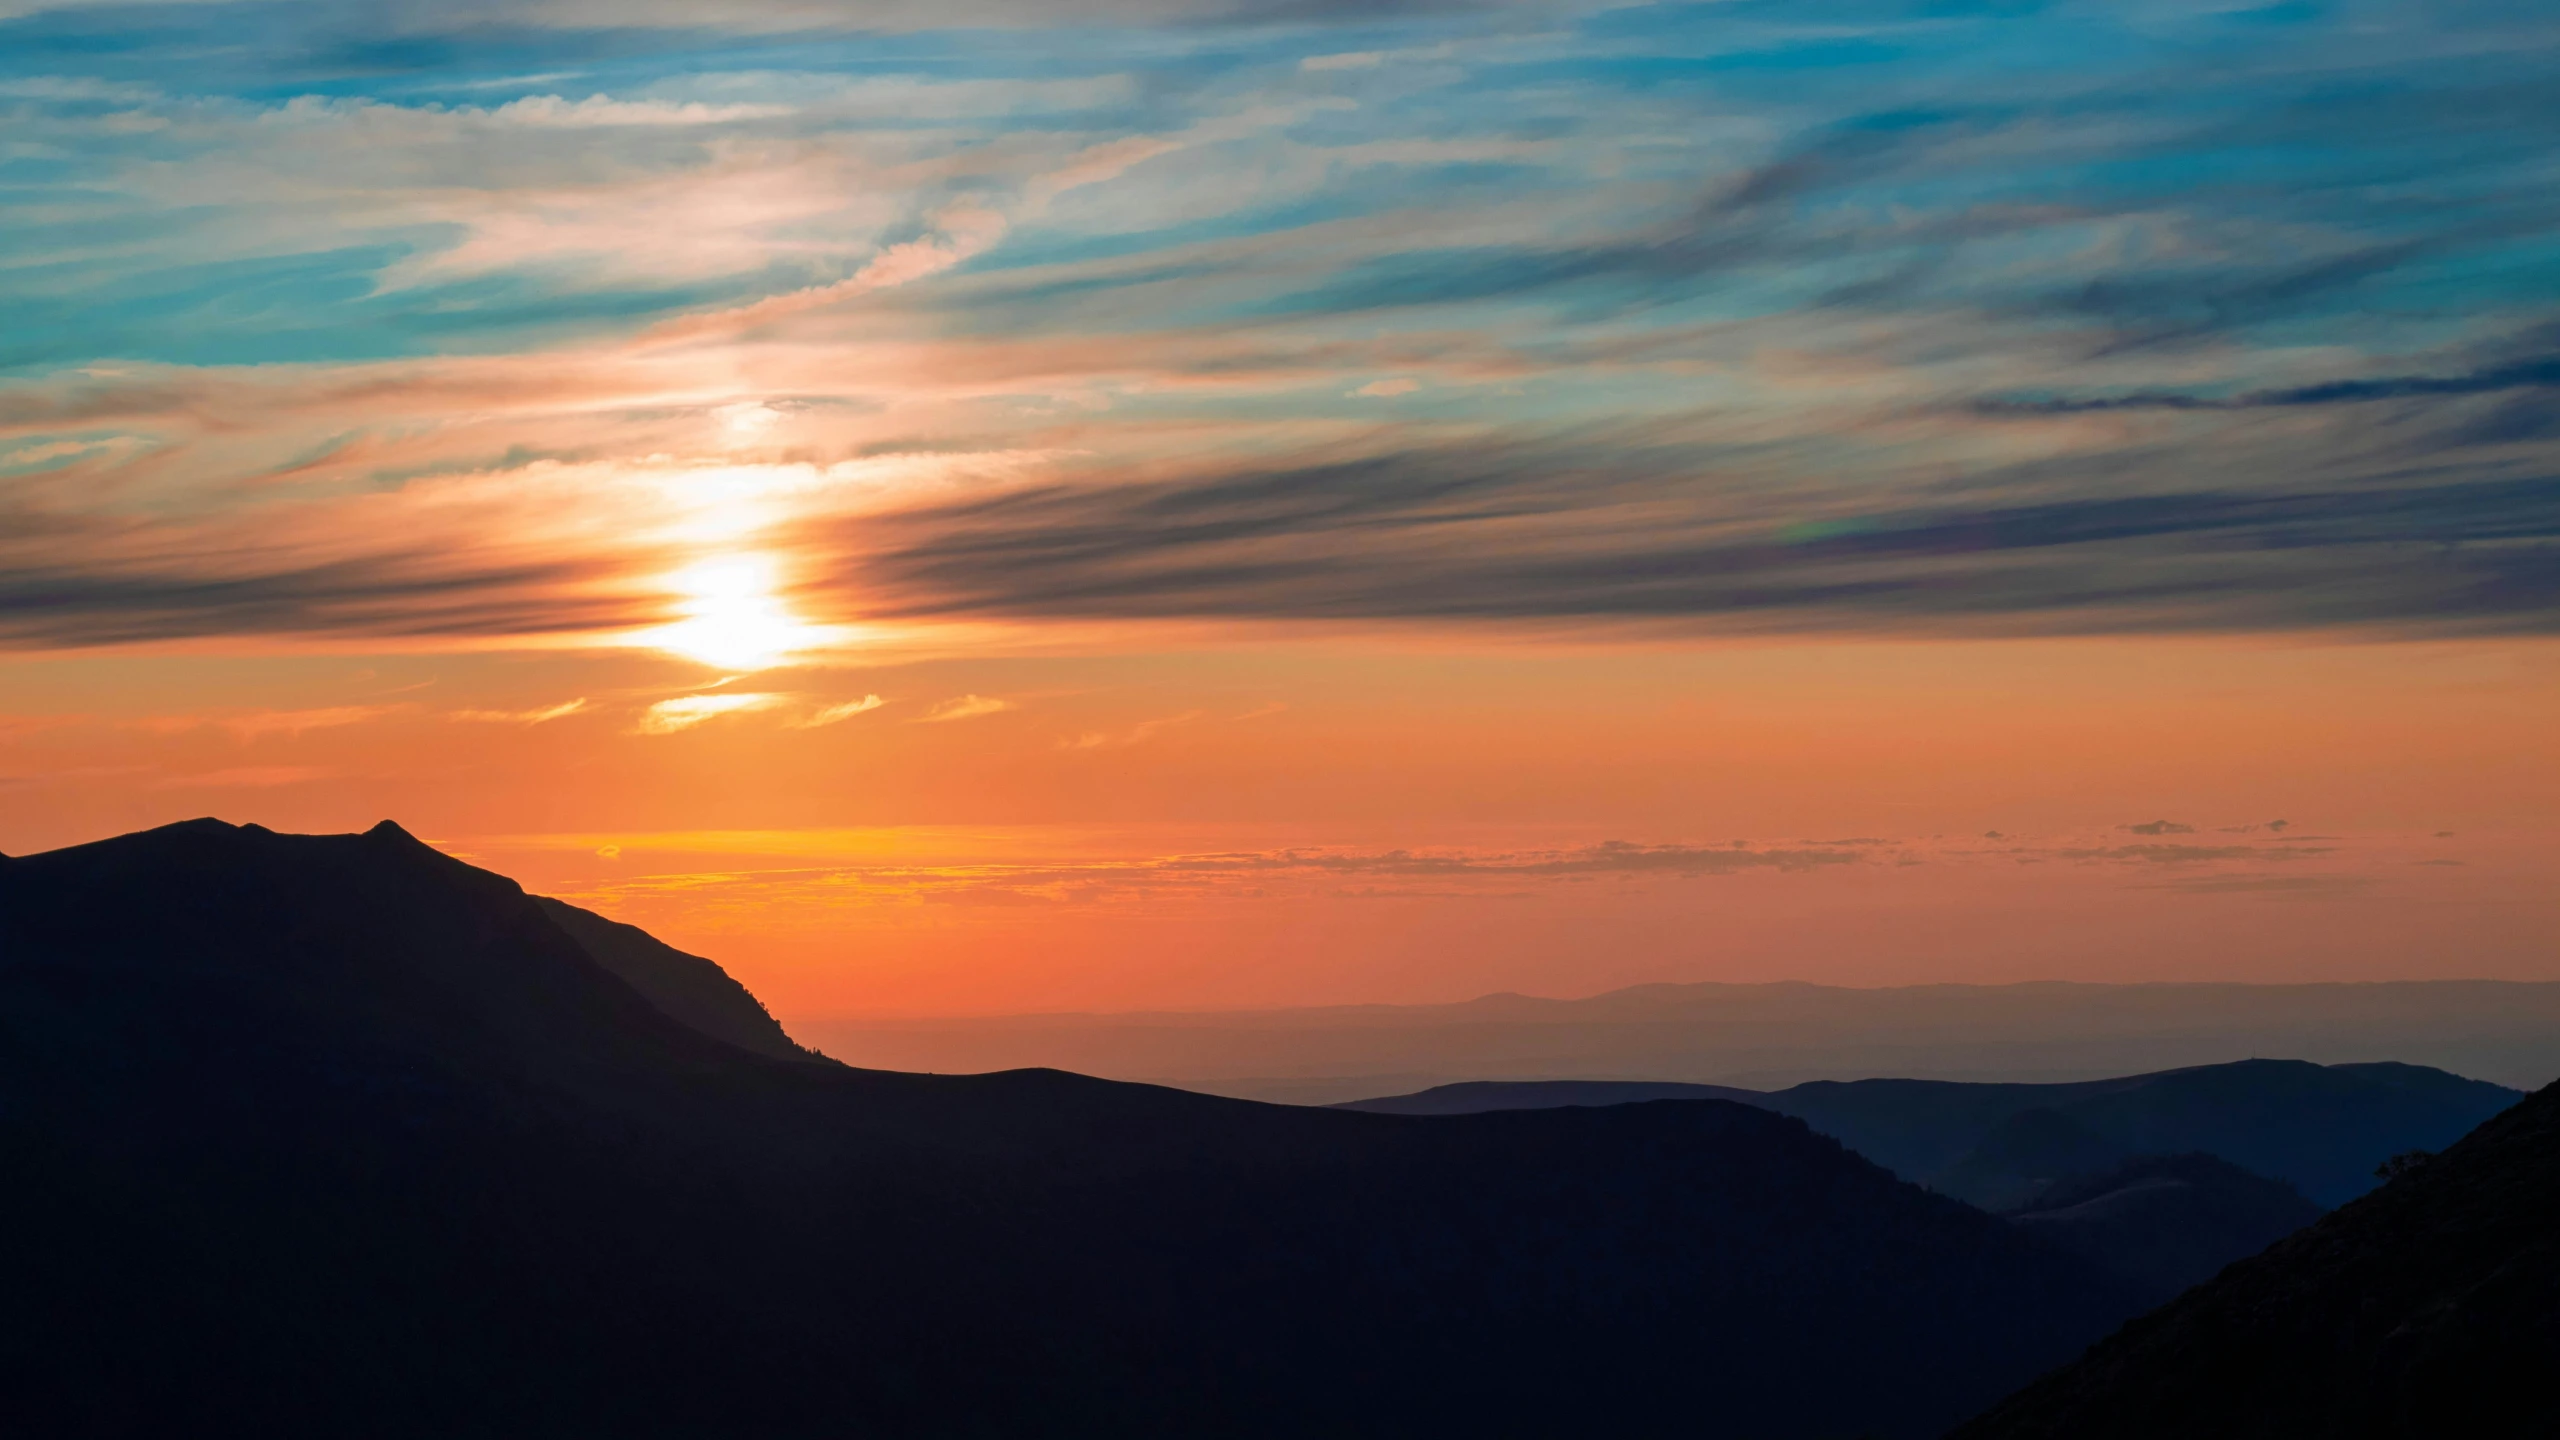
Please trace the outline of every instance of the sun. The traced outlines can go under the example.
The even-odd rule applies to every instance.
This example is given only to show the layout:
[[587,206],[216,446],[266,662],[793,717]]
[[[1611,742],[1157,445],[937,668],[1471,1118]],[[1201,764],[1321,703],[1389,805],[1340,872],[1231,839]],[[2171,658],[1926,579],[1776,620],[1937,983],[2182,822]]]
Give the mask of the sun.
[[823,642],[824,631],[795,617],[780,599],[772,560],[747,554],[707,560],[665,578],[668,586],[683,598],[675,608],[685,618],[634,637],[637,642],[726,670],[750,671],[768,668]]

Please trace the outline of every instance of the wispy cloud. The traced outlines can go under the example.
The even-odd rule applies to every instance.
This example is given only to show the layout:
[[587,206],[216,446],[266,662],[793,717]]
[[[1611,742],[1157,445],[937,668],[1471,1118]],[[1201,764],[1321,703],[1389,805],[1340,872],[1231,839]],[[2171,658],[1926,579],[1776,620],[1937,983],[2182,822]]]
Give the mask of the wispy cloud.
[[967,694],[937,703],[917,723],[937,723],[972,719],[1016,709],[1014,702],[998,698]]
[[2233,873],[2183,877],[2149,887],[2191,894],[2241,894],[2319,899],[2358,895],[2374,889],[2375,881],[2367,875],[2328,875],[2306,876]]
[[2255,846],[2230,845],[2223,846],[2165,843],[2112,846],[2067,846],[2051,852],[2061,859],[2083,861],[2123,861],[2149,864],[2190,865],[2228,861],[2283,861],[2317,858],[2335,853],[2334,847],[2295,845]]
[[521,124],[576,128],[627,125],[700,125],[769,118],[790,114],[790,107],[749,104],[710,105],[699,102],[625,101],[598,95],[571,102],[556,95],[541,95],[512,100],[487,112],[493,119]]
[[460,722],[536,725],[583,712],[588,708],[588,702],[584,696],[557,704],[520,711],[504,711],[473,709],[452,712],[448,718]]
[[2412,860],[2442,855],[2441,842],[2405,834],[2373,834],[2316,845],[2090,844],[2104,831],[1962,839],[1851,837],[1827,840],[1617,841],[1564,845],[1304,846],[1153,850],[1121,831],[1077,837],[1035,828],[1023,831],[801,831],[523,837],[491,842],[507,848],[580,855],[615,845],[624,869],[597,898],[718,897],[720,905],[764,904],[815,917],[850,907],[1140,905],[1387,899],[1454,902],[1591,894],[1590,886],[1665,887],[1759,880],[1790,885],[1860,884],[1916,863],[1974,875],[1981,882],[2086,894],[2091,887],[2240,902],[2350,900],[2462,876],[2460,868],[2416,870]]
[[1205,712],[1194,710],[1174,715],[1146,720],[1124,730],[1110,731],[1089,731],[1062,738],[1056,743],[1061,750],[1089,750],[1119,748],[1141,744],[1169,729],[1189,724],[1201,718]]
[[133,723],[139,728],[168,734],[208,727],[222,729],[244,744],[275,735],[296,737],[313,730],[332,729],[365,723],[408,708],[401,705],[358,705],[286,710],[264,710],[194,715],[158,716]]
[[793,728],[818,728],[834,724],[880,708],[886,703],[876,694],[867,694],[860,698],[826,706],[790,722]]
[[295,640],[467,647],[626,637],[675,621],[664,577],[753,552],[807,619],[927,627],[1276,623],[2034,633],[2173,630],[2548,631],[2560,626],[2559,315],[2546,286],[2560,213],[2547,180],[2560,30],[2528,6],[2377,0],[2342,13],[2156,4],[1971,13],[1890,3],[1813,28],[1784,4],[1311,5],[1285,0],[1078,0],[1071,4],[475,0],[425,9],[277,8],[244,33],[236,6],[16,6],[0,65],[14,142],[60,168],[0,243],[0,644],[24,648]]
[[636,727],[639,734],[666,735],[687,730],[719,717],[773,708],[790,698],[783,694],[764,692],[722,692],[690,695],[655,702],[644,711]]

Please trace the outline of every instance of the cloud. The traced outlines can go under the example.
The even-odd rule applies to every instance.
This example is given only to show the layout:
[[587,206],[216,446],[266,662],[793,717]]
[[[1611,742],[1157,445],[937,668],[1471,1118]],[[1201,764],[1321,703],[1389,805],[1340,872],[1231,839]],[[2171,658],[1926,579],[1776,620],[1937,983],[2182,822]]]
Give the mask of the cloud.
[[161,731],[179,731],[215,725],[230,732],[236,740],[247,743],[272,735],[296,737],[313,730],[344,727],[364,723],[406,708],[398,705],[385,706],[368,705],[324,707],[293,710],[268,710],[225,714],[160,717],[138,723],[144,728]]
[[2156,820],[2149,822],[2129,824],[2119,827],[2131,833],[2149,836],[2195,833],[2195,826],[2164,820]]
[[877,694],[867,694],[860,698],[824,707],[805,716],[789,722],[792,728],[810,729],[832,725],[882,707],[885,702]]
[[[361,13],[332,14],[326,34],[451,35],[527,26],[575,32],[663,29],[697,34],[726,32],[760,39],[778,32],[899,32],[994,29],[1057,29],[1093,26],[1217,23],[1367,24],[1379,18],[1431,13],[1451,8],[1452,0],[1368,0],[1356,5],[1330,0],[1056,0],[1028,6],[1006,0],[756,0],[443,0],[430,7],[389,7],[369,26]],[[230,0],[0,0],[0,16],[75,15],[83,10],[223,10]]]
[[656,702],[646,709],[637,725],[637,733],[652,735],[672,734],[689,729],[718,717],[771,708],[788,700],[786,695],[768,692],[723,692],[691,695]]
[[917,723],[937,723],[970,719],[1007,711],[1017,708],[1012,701],[968,694],[936,704]]
[[1987,414],[2056,415],[2145,410],[2188,411],[2230,411],[2376,403],[2383,401],[2469,397],[2506,391],[2560,389],[2560,355],[2542,355],[2457,376],[2404,375],[2335,380],[2309,385],[2257,390],[2221,397],[2158,390],[2113,396],[2029,398],[1995,397],[1976,402],[1976,408]]
[[1059,739],[1057,748],[1078,751],[1126,747],[1143,743],[1168,729],[1188,724],[1201,718],[1206,712],[1195,710],[1175,715],[1146,720],[1124,731],[1109,732],[1091,731]]
[[907,285],[951,269],[993,248],[1011,228],[1005,215],[979,202],[962,200],[932,216],[928,233],[883,247],[849,277],[762,298],[740,306],[676,320],[660,326],[652,338],[661,343],[750,330],[823,309],[879,291]]
[[[2157,5],[1851,18],[1819,36],[1760,0],[1644,11],[1646,65],[1628,65],[1629,15],[1606,5],[1177,0],[841,5],[819,0],[469,0],[440,6],[231,8],[20,6],[11,139],[56,168],[0,250],[0,645],[546,645],[627,637],[677,618],[663,578],[749,549],[775,566],[774,606],[818,623],[1087,634],[1140,622],[2011,634],[2210,630],[2545,634],[2560,627],[2560,317],[2546,286],[2560,214],[2546,179],[2560,33],[2509,8],[2376,0],[2356,20]],[[889,76],[874,31],[942,30],[896,53],[935,58]],[[988,43],[980,25],[1040,26],[1037,43]],[[1370,401],[1428,393],[1424,416]]]
[[297,736],[314,729],[334,728],[367,722],[402,708],[397,706],[338,706],[290,711],[271,711],[225,718],[221,723],[244,742],[270,733]]
[[453,712],[447,717],[455,721],[475,723],[501,723],[525,725],[537,725],[583,712],[589,705],[584,696],[558,704],[521,711],[464,710]]
[[[695,895],[711,889],[813,912],[846,905],[911,904],[1035,906],[1185,895],[1262,899],[1285,893],[1317,898],[1516,899],[1538,887],[1559,887],[1604,881],[1701,880],[1752,873],[1836,872],[1871,862],[1864,852],[1783,846],[1604,843],[1585,846],[1510,851],[1483,849],[1296,849],[1017,862],[979,858],[958,866],[900,864],[871,855],[852,867],[821,862],[696,874],[657,873],[595,887],[595,898],[629,899],[672,889]],[[699,852],[697,837],[662,837],[655,850]],[[822,860],[785,836],[766,836],[806,860]],[[587,851],[599,837],[561,837],[558,844]],[[617,844],[626,850],[642,842],[625,836]]]
[[742,120],[771,118],[792,113],[787,106],[744,104],[712,105],[696,102],[617,101],[601,94],[570,102],[557,95],[539,95],[513,100],[486,112],[492,119],[519,124],[571,128],[641,125],[655,126],[720,124]]
[[1314,620],[1692,620],[1742,628],[1976,630],[2033,633],[2364,626],[2527,632],[2560,628],[2560,480],[2537,475],[2378,486],[2299,475],[2283,490],[2146,486],[2142,494],[2080,493],[2033,470],[1933,494],[1829,495],[1808,488],[1789,506],[1749,479],[1719,479],[1711,449],[1583,450],[1548,443],[1390,452],[1327,463],[1085,489],[1041,486],[868,518],[846,578],[883,597],[881,612],[901,617],[1146,618],[1211,617]]
[[2194,894],[2258,894],[2312,898],[2352,895],[2372,889],[2375,882],[2371,877],[2348,875],[2288,876],[2235,873],[2185,877],[2142,887]]
[[2334,847],[2294,845],[2272,846],[2165,844],[2142,844],[2108,847],[2067,847],[2050,852],[2059,858],[2078,861],[2115,861],[2177,865],[2237,860],[2289,861],[2334,854]]
[[108,551],[83,564],[73,563],[58,535],[51,563],[0,540],[0,643],[57,649],[200,637],[325,634],[453,639],[554,634],[629,624],[635,610],[604,597],[578,594],[577,582],[615,564],[589,555],[489,561],[483,556],[396,550],[348,559],[239,551],[217,542],[198,552],[135,561]]

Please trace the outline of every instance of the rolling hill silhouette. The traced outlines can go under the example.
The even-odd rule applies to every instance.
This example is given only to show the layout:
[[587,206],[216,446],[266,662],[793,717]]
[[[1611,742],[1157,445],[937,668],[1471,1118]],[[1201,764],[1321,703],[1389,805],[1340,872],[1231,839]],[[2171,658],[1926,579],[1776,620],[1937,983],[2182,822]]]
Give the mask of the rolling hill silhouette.
[[1587,1081],[1472,1082],[1337,1107],[1384,1113],[1450,1114],[1690,1096],[1743,1101],[1798,1118],[1902,1176],[1994,1210],[2016,1209],[2056,1180],[2089,1174],[2137,1156],[2206,1152],[2249,1171],[2291,1183],[2320,1206],[2338,1205],[2374,1187],[2374,1166],[2394,1153],[2442,1148],[2521,1098],[2518,1091],[2420,1066],[2388,1063],[2321,1065],[2285,1060],[2252,1060],[2085,1082],[2029,1084],[1912,1080],[1815,1081],[1771,1093],[1651,1082]]
[[1815,1082],[1772,1093],[1658,1082],[1562,1081],[1470,1082],[1335,1107],[1384,1113],[1459,1114],[1573,1106],[1606,1106],[1679,1097],[1736,1101],[1788,1114],[1931,1189],[2006,1216],[2035,1237],[2101,1264],[2150,1302],[2162,1301],[2319,1218],[2324,1207],[2301,1192],[2344,1201],[2374,1185],[2376,1163],[2398,1153],[2441,1147],[2513,1102],[2518,1092],[2421,1067],[2391,1064],[2319,1065],[2259,1060],[2089,1082],[2042,1085],[1899,1080]]
[[1723,1101],[1419,1118],[1271,1106],[1042,1071],[935,1077],[810,1063],[710,975],[381,826],[360,836],[296,836],[199,821],[0,863],[0,1144],[13,1161],[0,1211],[0,1349],[12,1419],[32,1434],[719,1435],[1929,1435],[2081,1348],[2138,1307],[2136,1291],[2076,1254],[1896,1178],[1790,1117]]
[[2162,1301],[2212,1277],[2230,1261],[2254,1254],[2320,1218],[2323,1211],[2285,1183],[2256,1176],[2208,1154],[2145,1157],[2047,1187],[2030,1205],[2009,1215],[2013,1223],[2050,1242],[2101,1263]]
[[1950,1440],[2149,1440],[2153,1437],[2321,1436],[2349,1440],[2550,1436],[2560,1425],[2560,1242],[2560,1085],[2537,1092],[2437,1156],[2406,1169],[2388,1184],[2180,1297],[1958,1431]]

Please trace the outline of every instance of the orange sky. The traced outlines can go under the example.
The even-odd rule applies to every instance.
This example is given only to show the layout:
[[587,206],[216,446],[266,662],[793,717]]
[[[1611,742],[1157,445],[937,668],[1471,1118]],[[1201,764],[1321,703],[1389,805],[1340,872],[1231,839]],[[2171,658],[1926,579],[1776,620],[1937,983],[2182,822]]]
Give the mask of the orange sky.
[[[1433,1000],[1505,989],[1565,995],[1651,980],[1799,978],[1860,985],[1938,980],[2560,976],[2560,852],[2547,819],[2560,801],[2560,645],[2536,642],[2337,644],[2141,639],[1640,646],[1310,644],[772,671],[738,676],[639,653],[194,656],[93,654],[10,660],[0,847],[16,853],[203,813],[300,830],[347,830],[390,815],[446,848],[720,958],[787,1017]],[[699,715],[666,700],[768,697]]]

